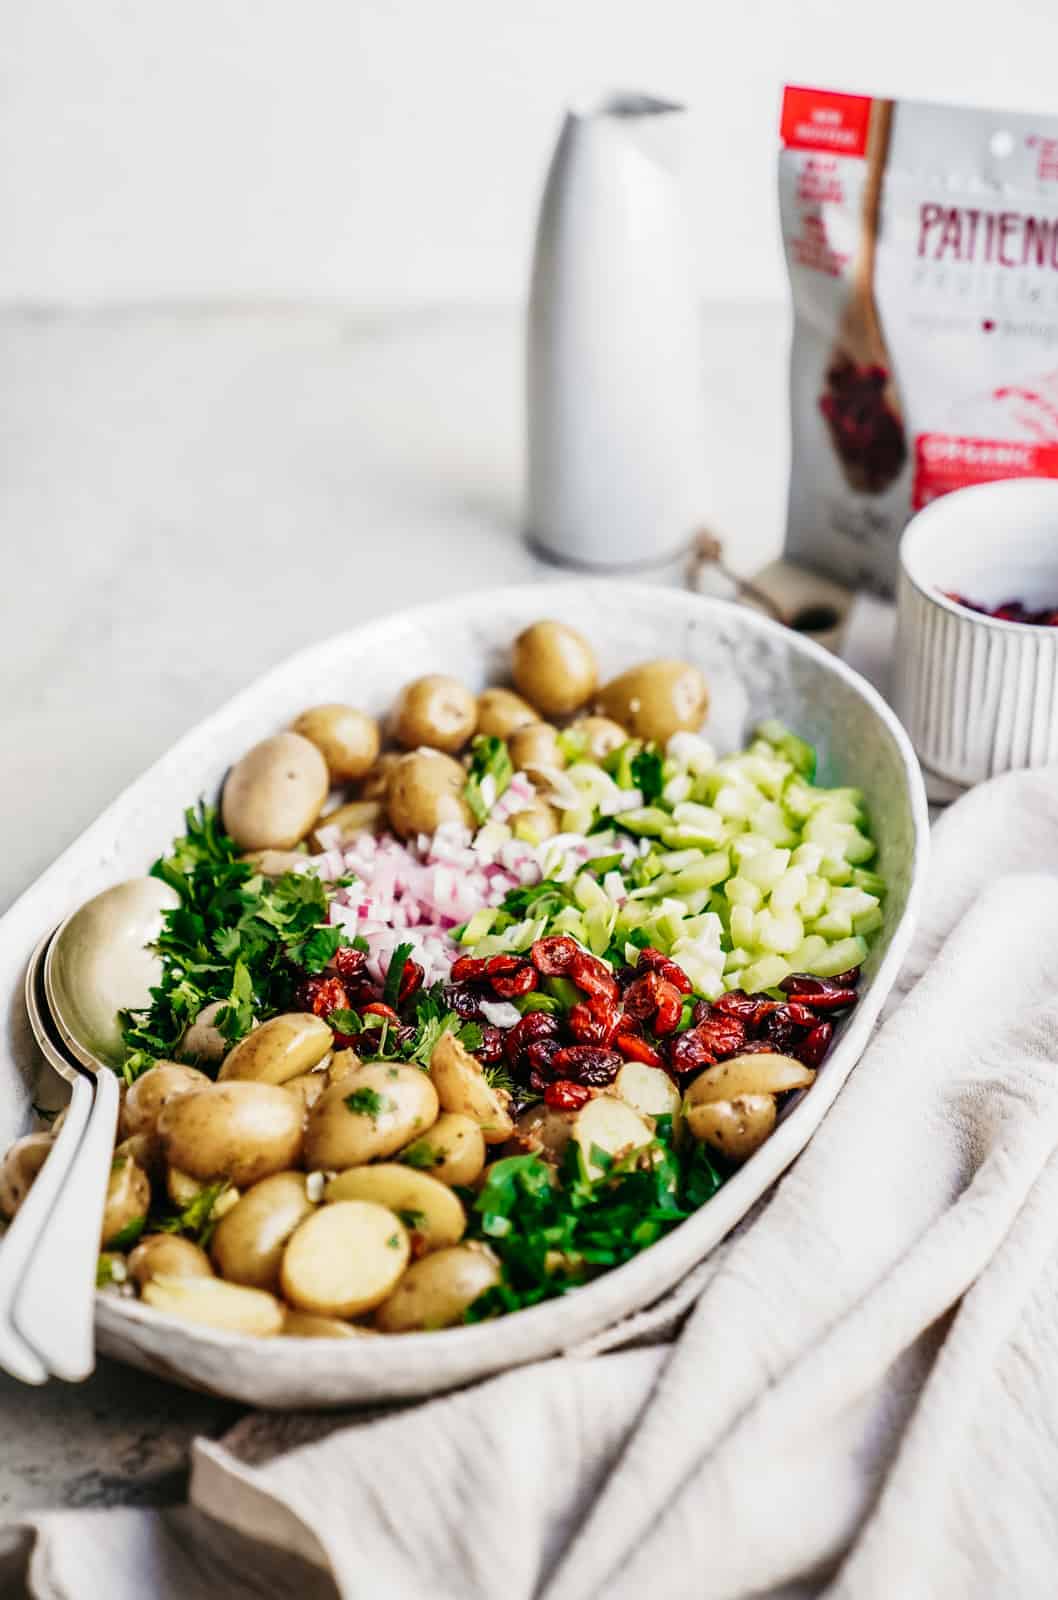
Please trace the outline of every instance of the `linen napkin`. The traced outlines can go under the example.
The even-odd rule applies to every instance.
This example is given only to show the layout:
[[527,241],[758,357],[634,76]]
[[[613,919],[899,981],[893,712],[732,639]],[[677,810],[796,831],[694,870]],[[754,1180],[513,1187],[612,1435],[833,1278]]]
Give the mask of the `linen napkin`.
[[1053,1596],[1058,1584],[1058,770],[1000,778],[959,800],[938,824],[924,914],[902,979],[872,1044],[807,1149],[757,1212],[659,1307],[610,1332],[591,1347],[383,1417],[254,1417],[221,1443],[197,1443],[189,1511],[46,1514],[33,1518],[29,1592],[45,1600],[304,1595],[420,1600],[606,1600],[848,1597]]

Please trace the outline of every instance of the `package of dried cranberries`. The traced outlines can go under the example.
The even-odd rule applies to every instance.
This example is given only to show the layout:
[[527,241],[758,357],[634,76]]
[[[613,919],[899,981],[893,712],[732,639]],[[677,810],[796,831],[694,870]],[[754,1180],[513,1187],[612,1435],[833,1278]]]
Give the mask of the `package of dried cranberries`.
[[888,100],[788,86],[781,115],[780,206],[795,317],[791,364],[792,450],[786,556],[848,584],[892,592],[899,536],[911,512],[957,487],[1012,476],[1058,476],[1058,118]]

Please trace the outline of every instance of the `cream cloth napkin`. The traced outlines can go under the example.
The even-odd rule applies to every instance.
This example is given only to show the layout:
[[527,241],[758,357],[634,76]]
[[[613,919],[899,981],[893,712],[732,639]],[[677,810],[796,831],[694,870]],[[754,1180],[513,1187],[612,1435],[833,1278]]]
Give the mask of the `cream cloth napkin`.
[[[868,1600],[939,1596],[1052,1597],[1058,1588],[1058,838],[1058,771],[1003,777],[962,798],[938,824],[926,908],[909,962],[877,1036],[811,1143],[768,1200],[664,1305],[575,1353],[379,1419],[258,1417],[239,1425],[223,1444],[197,1443],[190,1511],[46,1514],[35,1518],[30,1593],[48,1600],[200,1600],[217,1595],[385,1597],[397,1600],[679,1600],[827,1596]],[[661,1333],[682,1311],[689,1314],[667,1342],[601,1351]]]

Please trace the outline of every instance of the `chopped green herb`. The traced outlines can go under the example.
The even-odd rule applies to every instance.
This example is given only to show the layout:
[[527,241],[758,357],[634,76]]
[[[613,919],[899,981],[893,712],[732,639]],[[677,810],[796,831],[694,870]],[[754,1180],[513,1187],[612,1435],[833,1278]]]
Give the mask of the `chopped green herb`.
[[150,1218],[150,1232],[178,1233],[190,1237],[204,1249],[208,1246],[216,1224],[213,1214],[217,1201],[230,1186],[226,1179],[204,1187],[180,1212]]
[[399,1249],[401,1244],[400,1236],[397,1233],[393,1233],[386,1241],[387,1246],[392,1249]]
[[464,796],[477,822],[483,824],[495,803],[510,784],[514,771],[506,742],[496,736],[478,735],[472,742],[472,750],[468,779],[464,789]]
[[104,1241],[105,1247],[109,1250],[120,1253],[130,1250],[136,1243],[144,1231],[147,1219],[145,1214],[133,1219],[109,1239]]
[[347,1036],[361,1032],[362,1024],[360,1016],[355,1010],[340,1008],[329,1013],[326,1019],[328,1026],[337,1032]]
[[442,1164],[445,1158],[443,1153],[425,1139],[421,1139],[406,1147],[396,1160],[416,1170],[425,1170]]
[[401,1221],[408,1230],[413,1231],[422,1230],[426,1222],[426,1216],[422,1211],[413,1209],[400,1209],[397,1214]]
[[355,1114],[366,1116],[374,1122],[379,1116],[396,1110],[396,1103],[388,1096],[382,1095],[369,1087],[365,1086],[355,1090],[343,1098],[346,1108]]
[[649,805],[661,796],[664,788],[663,765],[661,754],[654,748],[649,746],[636,753],[631,762],[631,772],[635,787],[641,791],[644,805]]

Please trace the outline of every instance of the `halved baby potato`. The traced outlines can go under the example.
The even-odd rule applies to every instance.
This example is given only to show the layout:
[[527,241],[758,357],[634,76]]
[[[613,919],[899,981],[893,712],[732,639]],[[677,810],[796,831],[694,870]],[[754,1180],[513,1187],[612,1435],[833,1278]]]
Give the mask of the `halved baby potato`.
[[213,1277],[213,1269],[206,1253],[191,1240],[177,1234],[157,1233],[143,1236],[130,1253],[127,1260],[128,1274],[141,1289],[150,1281],[159,1276],[172,1277]]
[[589,1175],[594,1178],[602,1176],[605,1169],[597,1160],[595,1152],[599,1151],[614,1159],[622,1157],[633,1149],[649,1143],[653,1137],[653,1128],[641,1115],[621,1100],[606,1094],[600,1094],[588,1102],[575,1113],[572,1137],[580,1147]]
[[671,1078],[663,1069],[639,1062],[627,1061],[617,1074],[613,1088],[618,1097],[640,1114],[653,1117],[670,1116],[675,1120],[680,1115],[681,1099],[679,1090]]
[[326,1090],[310,1111],[305,1136],[305,1152],[308,1168],[339,1171],[391,1155],[433,1124],[438,1114],[438,1095],[428,1075],[416,1067],[392,1061],[363,1064]]
[[485,1164],[486,1148],[480,1125],[471,1117],[446,1111],[441,1113],[428,1131],[401,1150],[397,1159],[408,1166],[428,1173],[442,1183],[451,1186],[470,1186],[478,1178]]
[[461,1322],[468,1307],[482,1294],[500,1281],[500,1264],[486,1246],[472,1243],[433,1252],[410,1266],[391,1295],[375,1313],[375,1325],[384,1333],[398,1333],[447,1327]]
[[306,1175],[299,1172],[287,1171],[271,1175],[252,1186],[222,1218],[216,1227],[210,1247],[210,1255],[219,1274],[227,1280],[259,1288],[274,1289],[278,1283],[280,1264],[286,1244],[296,1228],[315,1208],[306,1191]]
[[512,1133],[514,1126],[509,1110],[509,1096],[489,1084],[480,1064],[451,1031],[445,1031],[435,1046],[430,1061],[430,1073],[442,1110],[470,1117],[480,1126],[485,1144],[503,1143]]
[[159,1275],[147,1281],[140,1294],[144,1301],[160,1311],[187,1321],[241,1334],[262,1337],[276,1336],[282,1329],[284,1312],[280,1302],[272,1295],[261,1290],[228,1283],[216,1277]]
[[17,1140],[9,1147],[0,1163],[0,1211],[6,1218],[13,1218],[35,1180],[54,1144],[53,1134],[48,1130],[28,1134]]
[[351,1317],[376,1307],[391,1294],[410,1260],[410,1239],[401,1221],[391,1210],[370,1201],[344,1200],[322,1207],[300,1224],[288,1243],[282,1259],[280,1279],[283,1296],[294,1308],[326,1316]]
[[325,1191],[325,1201],[359,1200],[374,1201],[398,1215],[410,1233],[413,1254],[418,1255],[457,1244],[465,1232],[467,1219],[462,1204],[450,1188],[436,1178],[399,1163],[381,1163],[347,1170],[331,1180]]
[[692,1107],[749,1094],[778,1094],[810,1086],[815,1079],[815,1071],[794,1058],[776,1053],[759,1052],[733,1057],[707,1068],[695,1078],[686,1093],[684,1103],[688,1110]]
[[286,1308],[281,1334],[285,1337],[318,1338],[351,1338],[378,1337],[375,1329],[352,1323],[339,1318],[334,1318]]
[[321,1018],[307,1012],[293,1012],[279,1015],[255,1028],[235,1045],[225,1057],[218,1075],[218,1081],[247,1080],[280,1085],[309,1071],[321,1062],[333,1046],[333,1032]]

